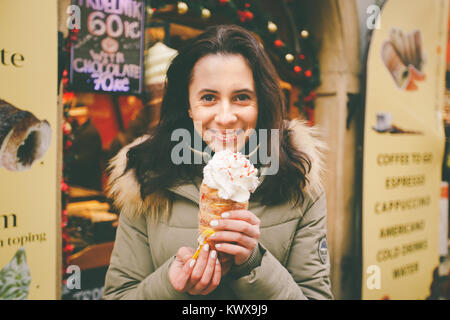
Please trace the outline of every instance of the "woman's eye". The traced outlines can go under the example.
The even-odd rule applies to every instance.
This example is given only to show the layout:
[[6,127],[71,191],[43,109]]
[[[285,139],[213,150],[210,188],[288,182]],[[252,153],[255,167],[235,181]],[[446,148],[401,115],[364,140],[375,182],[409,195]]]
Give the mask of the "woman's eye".
[[240,94],[236,96],[236,100],[240,102],[242,102],[250,100],[250,96],[246,94]]
[[213,102],[214,100],[214,96],[212,94],[208,94],[203,96],[202,96],[201,100],[205,101],[206,102]]

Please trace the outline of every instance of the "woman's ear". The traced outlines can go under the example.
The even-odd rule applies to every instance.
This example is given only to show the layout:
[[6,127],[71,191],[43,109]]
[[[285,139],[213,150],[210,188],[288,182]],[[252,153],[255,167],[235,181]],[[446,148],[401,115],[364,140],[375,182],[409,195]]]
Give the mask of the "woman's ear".
[[189,117],[192,118],[192,114],[191,109],[190,107],[188,110]]

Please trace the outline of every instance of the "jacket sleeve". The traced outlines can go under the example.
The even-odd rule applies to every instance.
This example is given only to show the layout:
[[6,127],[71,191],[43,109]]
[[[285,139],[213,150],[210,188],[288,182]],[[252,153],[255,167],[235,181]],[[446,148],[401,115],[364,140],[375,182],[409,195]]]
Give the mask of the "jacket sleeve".
[[186,299],[186,294],[176,291],[170,283],[168,277],[168,270],[175,257],[172,257],[155,270],[151,255],[148,239],[145,217],[137,216],[130,218],[121,213],[119,221],[114,248],[112,253],[109,267],[106,276],[103,294],[103,299],[131,299],[135,300],[148,299],[166,300],[167,299]]
[[322,193],[304,214],[300,220],[295,233],[285,267],[266,249],[260,244],[264,251],[260,266],[253,269],[249,274],[234,281],[232,286],[239,299],[252,299],[267,300],[271,299],[286,300],[327,299],[333,299],[329,277],[329,258],[328,251],[324,252],[321,259],[319,253],[319,244],[326,236],[326,200],[325,193]]

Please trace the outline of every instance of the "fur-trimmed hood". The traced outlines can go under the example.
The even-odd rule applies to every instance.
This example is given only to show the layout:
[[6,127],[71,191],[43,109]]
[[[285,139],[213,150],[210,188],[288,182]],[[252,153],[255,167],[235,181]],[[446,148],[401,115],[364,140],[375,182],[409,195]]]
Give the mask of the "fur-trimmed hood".
[[[159,214],[168,212],[170,206],[168,198],[161,193],[152,194],[142,199],[140,193],[140,186],[135,176],[134,170],[130,170],[124,174],[127,162],[127,153],[129,149],[145,141],[149,136],[145,135],[138,138],[127,146],[123,147],[115,157],[110,162],[108,168],[110,173],[108,181],[107,192],[108,197],[114,200],[114,206],[121,209],[121,212],[127,215],[134,215],[149,214],[153,217],[157,217]],[[323,153],[326,148],[324,142],[320,140],[318,128],[306,126],[306,123],[298,120],[293,120],[288,123],[288,127],[293,135],[293,141],[296,148],[306,154],[311,161],[311,169],[307,175],[308,183],[305,188],[305,193],[313,198],[317,197],[323,188],[321,182],[323,174]],[[199,190],[192,185],[184,185],[169,190],[190,199],[198,203]]]

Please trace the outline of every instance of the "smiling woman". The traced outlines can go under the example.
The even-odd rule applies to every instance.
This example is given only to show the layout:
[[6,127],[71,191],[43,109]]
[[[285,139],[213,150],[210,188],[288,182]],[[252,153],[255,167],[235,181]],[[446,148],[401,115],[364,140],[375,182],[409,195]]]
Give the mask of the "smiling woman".
[[257,98],[255,92],[252,71],[243,56],[235,54],[231,55],[216,54],[205,56],[198,61],[193,69],[191,82],[189,88],[189,101],[190,107],[188,112],[194,123],[194,127],[197,132],[214,152],[230,148],[235,152],[240,151],[247,141],[250,134],[256,127],[258,112]]
[[[173,60],[167,72],[166,89],[162,105],[160,122],[154,131],[122,149],[110,165],[109,194],[121,212],[115,245],[105,283],[104,299],[198,299],[205,296],[209,299],[332,299],[329,277],[329,263],[326,241],[326,199],[320,180],[322,143],[316,138],[316,132],[299,121],[287,121],[277,72],[260,44],[251,33],[238,26],[214,26],[190,42]],[[277,171],[268,175],[270,164],[258,160],[252,164],[261,173],[259,186],[251,196],[245,209],[229,210],[210,223],[213,233],[209,238],[215,245],[204,244],[196,253],[198,218],[204,162],[174,162],[170,155],[179,142],[172,140],[173,132],[179,130],[190,132],[191,145],[183,151],[194,157],[198,155],[209,162],[207,148],[216,155],[232,151],[229,159],[250,158],[262,149],[269,152],[271,161],[277,162]],[[254,130],[267,133],[253,135]],[[194,142],[201,139],[201,147]]]

